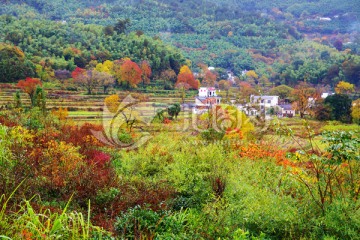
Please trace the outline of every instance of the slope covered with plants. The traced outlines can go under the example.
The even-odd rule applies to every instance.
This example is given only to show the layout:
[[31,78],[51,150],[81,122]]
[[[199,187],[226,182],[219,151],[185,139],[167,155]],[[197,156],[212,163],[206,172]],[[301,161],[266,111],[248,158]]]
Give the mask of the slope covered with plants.
[[[331,47],[335,46],[340,50],[347,48],[352,49],[352,53],[357,53],[359,48],[358,26],[359,10],[358,3],[351,1],[325,0],[317,1],[307,1],[300,3],[296,1],[235,1],[227,0],[220,3],[216,1],[157,1],[153,0],[139,1],[122,1],[118,0],[110,1],[35,1],[30,0],[26,1],[6,1],[1,13],[29,19],[48,19],[56,21],[65,21],[69,23],[93,23],[105,26],[114,26],[118,19],[130,19],[128,26],[128,31],[142,31],[151,36],[157,36],[182,50],[183,54],[193,62],[195,68],[197,63],[203,62],[209,65],[231,70],[238,74],[245,69],[261,69],[261,61],[252,57],[248,50],[254,49],[265,57],[272,54],[274,47],[287,46],[303,38],[318,39],[321,43]],[[331,21],[321,20],[330,17]]]

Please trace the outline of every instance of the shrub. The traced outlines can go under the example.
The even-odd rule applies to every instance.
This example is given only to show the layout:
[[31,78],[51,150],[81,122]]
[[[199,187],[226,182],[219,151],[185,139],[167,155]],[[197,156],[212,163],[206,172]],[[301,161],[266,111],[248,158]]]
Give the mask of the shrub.
[[[85,216],[81,213],[75,211],[67,212],[71,198],[65,207],[62,211],[53,212],[48,208],[40,207],[38,210],[35,203],[31,203],[29,200],[25,200],[17,206],[18,210],[8,214],[6,218],[0,217],[0,231],[3,235],[1,237],[7,239],[7,237],[12,237],[15,239],[55,239],[59,238],[72,239],[88,239],[96,237],[101,238],[108,239],[110,238],[110,234],[102,229],[91,224],[90,219],[90,205],[88,211],[87,216]],[[0,201],[5,208],[7,202]],[[4,200],[1,197],[0,200]]]
[[210,128],[201,132],[201,137],[205,140],[211,142],[218,141],[222,140],[225,135],[225,132],[221,131],[218,131],[212,128]]
[[193,239],[196,237],[191,230],[192,230],[187,221],[188,214],[186,211],[182,211],[174,213],[169,211],[160,211],[156,212],[150,209],[142,208],[139,206],[135,206],[119,216],[115,224],[115,229],[121,238],[132,239]]
[[125,144],[129,144],[133,143],[133,140],[130,134],[126,132],[122,131],[119,134],[119,138],[120,142]]

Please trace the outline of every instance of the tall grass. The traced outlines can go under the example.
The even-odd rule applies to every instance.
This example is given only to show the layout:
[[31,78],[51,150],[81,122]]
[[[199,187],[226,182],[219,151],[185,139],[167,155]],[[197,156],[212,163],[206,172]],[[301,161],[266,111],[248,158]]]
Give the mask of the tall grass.
[[0,234],[1,232],[0,239],[75,239],[102,239],[106,238],[109,239],[110,234],[99,227],[93,226],[90,221],[90,200],[88,206],[88,211],[86,216],[79,212],[74,211],[68,212],[69,207],[72,197],[69,200],[61,213],[52,212],[50,209],[46,208],[36,211],[31,204],[31,202],[34,198],[29,200],[25,200],[20,204],[14,207],[16,211],[10,213],[8,204],[10,199],[11,199],[21,184],[11,193],[11,194],[7,199],[5,195],[1,195],[0,202],[2,205],[0,213]]

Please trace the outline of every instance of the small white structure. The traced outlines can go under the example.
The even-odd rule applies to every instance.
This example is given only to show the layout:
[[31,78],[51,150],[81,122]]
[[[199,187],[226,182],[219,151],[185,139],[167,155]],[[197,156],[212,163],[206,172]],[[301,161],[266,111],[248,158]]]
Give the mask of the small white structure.
[[261,110],[266,109],[264,108],[269,108],[277,106],[279,102],[279,96],[257,96],[251,95],[250,98],[250,102],[253,104],[259,105]]
[[259,111],[255,108],[248,105],[249,104],[244,105],[238,104],[236,106],[238,110],[243,112],[248,116],[257,116],[259,115]]
[[195,106],[193,112],[197,114],[204,112],[212,106],[217,105],[221,103],[221,97],[217,96],[216,89],[212,87],[209,88],[205,87],[201,87],[199,90],[198,96],[195,99]]
[[245,113],[246,115],[251,116],[258,116],[259,114],[258,110],[254,108],[250,108],[246,110]]
[[220,104],[220,101],[221,97],[218,97],[217,93],[216,95],[216,89],[212,87],[210,88],[205,87],[201,87],[199,90],[199,95],[196,99],[195,101],[198,100],[203,103],[205,101],[203,100],[208,100],[213,99],[211,100],[216,100],[215,102],[211,101],[211,102],[215,103]]
[[235,77],[233,73],[234,72],[228,71],[227,72],[227,76],[229,77],[226,79],[232,83],[235,83]]
[[282,105],[279,105],[279,107],[281,110],[281,116],[284,117],[294,117],[296,112],[295,111],[292,107],[292,105],[290,104],[286,104]]
[[335,94],[333,93],[322,93],[321,96],[322,99],[324,99],[331,95]]
[[241,71],[241,75],[244,76],[245,76],[248,71],[249,70],[244,69],[246,70]]

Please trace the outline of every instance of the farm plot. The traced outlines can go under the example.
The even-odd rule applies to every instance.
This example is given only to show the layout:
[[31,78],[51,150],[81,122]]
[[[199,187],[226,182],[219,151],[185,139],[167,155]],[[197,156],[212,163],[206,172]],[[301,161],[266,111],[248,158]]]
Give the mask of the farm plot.
[[[79,124],[87,122],[96,123],[101,123],[102,119],[107,119],[115,117],[110,114],[104,114],[104,99],[109,95],[87,95],[83,92],[75,92],[59,90],[47,90],[47,103],[46,105],[49,110],[63,108],[67,108],[69,112],[69,119]],[[147,97],[147,101],[140,103],[134,110],[139,114],[145,118],[150,118],[155,116],[157,109],[173,103],[179,102],[180,98],[170,97],[159,97],[149,93],[150,94],[145,94]],[[0,88],[0,108],[11,106],[14,104],[14,96],[18,89],[13,85],[7,85]],[[27,94],[21,93],[21,101],[24,107],[30,106],[30,99]],[[122,98],[124,98],[131,93],[123,91],[118,91],[117,94]],[[193,102],[192,98],[186,100],[186,102]]]

